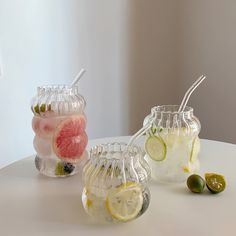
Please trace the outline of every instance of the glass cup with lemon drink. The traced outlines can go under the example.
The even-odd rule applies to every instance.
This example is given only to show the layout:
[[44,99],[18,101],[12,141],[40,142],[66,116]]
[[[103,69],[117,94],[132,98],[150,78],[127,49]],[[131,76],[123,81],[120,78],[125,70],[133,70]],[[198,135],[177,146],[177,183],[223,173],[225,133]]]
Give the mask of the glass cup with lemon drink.
[[85,211],[91,216],[100,221],[113,222],[127,222],[135,219],[143,214],[149,206],[150,198],[150,192],[147,184],[150,177],[150,170],[148,165],[144,159],[143,151],[137,146],[133,145],[129,147],[124,143],[109,143],[93,147],[90,152],[90,158],[83,170],[83,177],[84,187],[82,196],[82,200]]
[[152,108],[151,114],[144,119],[144,126],[151,122],[152,124],[150,129],[146,132],[145,141],[146,158],[151,168],[152,178],[161,182],[169,183],[182,182],[186,180],[189,175],[198,172],[200,166],[198,156],[200,149],[200,141],[198,136],[201,127],[198,119],[193,114],[193,109],[190,107],[185,107],[184,111],[179,112],[179,105],[165,105]]

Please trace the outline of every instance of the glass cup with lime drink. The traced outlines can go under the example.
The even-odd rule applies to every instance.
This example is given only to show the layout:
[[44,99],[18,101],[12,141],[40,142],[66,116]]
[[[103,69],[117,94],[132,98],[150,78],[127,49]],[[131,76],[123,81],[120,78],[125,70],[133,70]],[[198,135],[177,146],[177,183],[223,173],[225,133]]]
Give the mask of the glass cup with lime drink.
[[152,108],[150,115],[145,118],[144,123],[144,128],[151,120],[152,126],[146,133],[145,143],[146,157],[151,168],[152,178],[162,182],[183,182],[190,174],[195,173],[199,170],[199,161],[198,156],[200,149],[200,141],[198,135],[200,131],[200,123],[193,113],[193,108],[186,106],[183,111],[179,112],[179,105],[165,105]]

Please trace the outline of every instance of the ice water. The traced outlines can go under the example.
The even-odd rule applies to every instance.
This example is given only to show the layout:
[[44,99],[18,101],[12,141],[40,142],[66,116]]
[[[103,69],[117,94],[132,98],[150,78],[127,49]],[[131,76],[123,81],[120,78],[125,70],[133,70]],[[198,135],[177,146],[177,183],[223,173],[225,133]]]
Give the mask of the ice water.
[[[200,149],[200,141],[198,136],[192,135],[187,132],[183,129],[168,130],[162,129],[159,133],[154,135],[157,137],[154,137],[157,141],[160,140],[159,149],[157,155],[163,155],[162,157],[156,160],[148,155],[148,150],[145,158],[146,158],[151,168],[152,178],[161,182],[169,183],[176,182],[181,182],[185,181],[190,174],[198,172],[200,166],[198,156]],[[160,152],[162,148],[164,151]],[[149,135],[146,137],[149,138]]]

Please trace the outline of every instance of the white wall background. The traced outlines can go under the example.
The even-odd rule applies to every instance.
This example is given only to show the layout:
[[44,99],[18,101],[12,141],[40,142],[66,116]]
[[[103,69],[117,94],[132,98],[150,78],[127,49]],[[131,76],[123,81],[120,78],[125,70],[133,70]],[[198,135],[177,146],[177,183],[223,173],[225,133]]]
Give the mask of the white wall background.
[[80,66],[75,59],[75,65],[71,66],[78,53],[78,46],[80,43],[78,36],[74,34],[73,27],[79,27],[74,22],[78,21],[78,13],[80,9],[73,13],[74,7],[77,7],[73,1],[68,5],[62,1],[30,0],[0,0],[0,43],[1,59],[3,66],[3,78],[0,79],[0,105],[1,109],[0,136],[0,167],[10,162],[24,157],[33,153],[32,143],[33,133],[31,130],[31,123],[32,115],[30,109],[30,102],[31,98],[36,92],[36,86],[47,83],[66,83],[76,72]]
[[194,106],[196,113],[203,124],[202,137],[235,142],[236,132],[231,128],[236,114],[234,106],[234,89],[236,85],[234,77],[236,52],[234,27],[236,19],[234,12],[236,2],[228,0],[224,1],[216,0],[199,1],[183,0],[151,0],[147,1],[137,0],[122,0],[118,1],[104,0],[0,0],[0,55],[3,65],[3,79],[0,79],[0,104],[1,108],[0,137],[0,167],[15,160],[20,159],[33,153],[31,123],[32,116],[29,105],[31,97],[35,94],[37,85],[48,83],[69,83],[81,67],[85,67],[88,71],[81,82],[81,92],[87,100],[88,105],[86,110],[89,122],[88,131],[90,138],[130,134],[140,127],[144,116],[149,113],[151,107],[157,104],[179,103],[185,90],[200,73],[207,73],[208,80],[191,99],[190,104]]

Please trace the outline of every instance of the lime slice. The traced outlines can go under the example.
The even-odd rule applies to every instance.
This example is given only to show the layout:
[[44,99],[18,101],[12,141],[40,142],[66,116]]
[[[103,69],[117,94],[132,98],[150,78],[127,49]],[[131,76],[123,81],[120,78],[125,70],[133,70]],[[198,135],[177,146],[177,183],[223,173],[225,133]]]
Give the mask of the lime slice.
[[55,173],[55,175],[59,176],[63,176],[71,174],[74,170],[75,166],[72,164],[68,162],[58,162],[56,166]]
[[156,136],[150,136],[147,140],[145,144],[145,149],[150,158],[156,161],[163,161],[166,157],[166,145],[164,141],[160,138]]
[[197,158],[198,155],[200,151],[200,139],[197,137],[193,140],[192,147],[190,155],[190,162],[194,162]]
[[66,175],[66,173],[64,169],[64,165],[60,162],[58,163],[57,163],[55,171],[55,175],[58,176],[62,176]]
[[225,179],[223,175],[221,175],[213,173],[206,173],[205,176],[207,187],[212,193],[219,193],[223,191],[224,191],[225,187],[226,187],[226,183]]
[[37,113],[40,114],[40,109],[38,103],[36,106],[35,105],[33,110]]
[[41,106],[39,106],[38,103],[35,107],[34,105],[33,111],[36,113],[40,114],[41,111],[42,113],[47,111],[51,111],[51,104],[45,105],[47,104],[41,104]]
[[40,112],[45,112],[46,110],[46,104],[41,104],[40,108]]
[[126,222],[133,219],[137,217],[142,208],[143,204],[143,199],[142,190],[140,186],[136,183],[132,182],[128,182],[128,183],[122,185],[116,188],[109,191],[108,192],[106,202],[106,207],[108,211],[111,215],[114,218],[121,221]]

